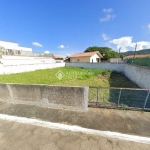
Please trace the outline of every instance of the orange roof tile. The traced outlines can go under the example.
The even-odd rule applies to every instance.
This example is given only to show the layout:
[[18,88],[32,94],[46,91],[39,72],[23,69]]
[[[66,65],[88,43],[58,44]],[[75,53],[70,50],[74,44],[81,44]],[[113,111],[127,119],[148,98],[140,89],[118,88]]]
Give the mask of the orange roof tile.
[[79,57],[89,57],[94,55],[97,54],[102,58],[103,56],[98,52],[100,51],[95,51],[93,52],[89,52],[79,53],[69,56],[70,58]]
[[[135,57],[136,58],[143,58],[149,56],[150,56],[150,54],[145,54],[141,55],[135,55]],[[125,58],[133,58],[134,56],[134,55],[130,55],[128,56],[123,57]]]
[[62,56],[55,54],[53,54],[53,57],[56,58],[64,58]]

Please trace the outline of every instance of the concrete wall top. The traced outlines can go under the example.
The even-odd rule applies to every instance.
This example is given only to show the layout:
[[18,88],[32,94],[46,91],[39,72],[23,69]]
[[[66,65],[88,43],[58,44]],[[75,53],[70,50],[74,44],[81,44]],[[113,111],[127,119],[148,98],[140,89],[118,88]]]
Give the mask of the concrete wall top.
[[75,67],[92,68],[90,69],[94,68],[92,69],[103,69],[112,70],[123,73],[124,71],[124,65],[126,64],[120,64],[106,63],[66,63],[66,66]]
[[17,84],[0,84],[0,101],[14,102],[19,103],[29,104],[47,106],[47,107],[62,108],[67,108],[75,110],[87,110],[88,108],[88,87],[80,87],[74,86],[70,87],[64,86],[60,86],[40,85],[35,85]]

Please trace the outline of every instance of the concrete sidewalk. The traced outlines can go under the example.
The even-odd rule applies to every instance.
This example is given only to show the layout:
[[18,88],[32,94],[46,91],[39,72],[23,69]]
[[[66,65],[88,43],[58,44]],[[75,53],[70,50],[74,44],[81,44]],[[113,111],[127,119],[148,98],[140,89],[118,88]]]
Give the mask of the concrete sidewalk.
[[135,111],[125,110],[102,109],[98,108],[89,108],[88,111],[74,111],[67,109],[58,109],[43,107],[31,105],[20,104],[6,103],[2,103],[1,101],[0,106],[0,114],[7,114],[13,116],[23,117],[30,118],[34,118],[45,121],[50,122],[61,123],[71,125],[75,125],[80,126],[84,128],[99,130],[104,131],[109,131],[122,133],[126,134],[142,136],[146,137],[150,137],[150,112]]
[[150,144],[146,144],[134,142],[112,138],[88,134],[83,133],[79,132],[66,131],[58,129],[53,129],[46,127],[41,127],[41,126],[24,123],[20,123],[15,121],[11,121],[5,120],[0,119],[0,149],[3,150],[149,150],[150,148]]

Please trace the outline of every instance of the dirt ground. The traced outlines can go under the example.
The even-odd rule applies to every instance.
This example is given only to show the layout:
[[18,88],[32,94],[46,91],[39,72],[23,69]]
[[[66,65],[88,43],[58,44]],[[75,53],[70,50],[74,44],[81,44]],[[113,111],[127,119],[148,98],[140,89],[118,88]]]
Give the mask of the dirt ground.
[[88,111],[73,111],[65,109],[55,109],[37,106],[21,104],[3,103],[1,101],[0,106],[0,114],[5,114],[22,117],[32,118],[36,118],[45,121],[68,124],[73,125],[77,125],[82,127],[87,128],[105,131],[110,131],[123,133],[128,134],[144,136],[150,137],[150,112],[137,111],[123,110],[105,109],[99,108],[91,108],[90,107]]

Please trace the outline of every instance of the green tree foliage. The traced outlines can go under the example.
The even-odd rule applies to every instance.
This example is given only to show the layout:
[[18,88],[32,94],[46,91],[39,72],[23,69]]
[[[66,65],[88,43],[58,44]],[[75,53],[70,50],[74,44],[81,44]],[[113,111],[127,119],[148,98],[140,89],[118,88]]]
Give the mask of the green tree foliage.
[[106,60],[107,60],[111,58],[117,58],[118,57],[118,53],[112,50],[111,48],[107,47],[103,47],[91,46],[93,47],[89,47],[83,52],[89,52],[98,51],[102,54],[103,58],[101,59]]
[[124,55],[123,54],[120,54],[120,57],[123,61]]

